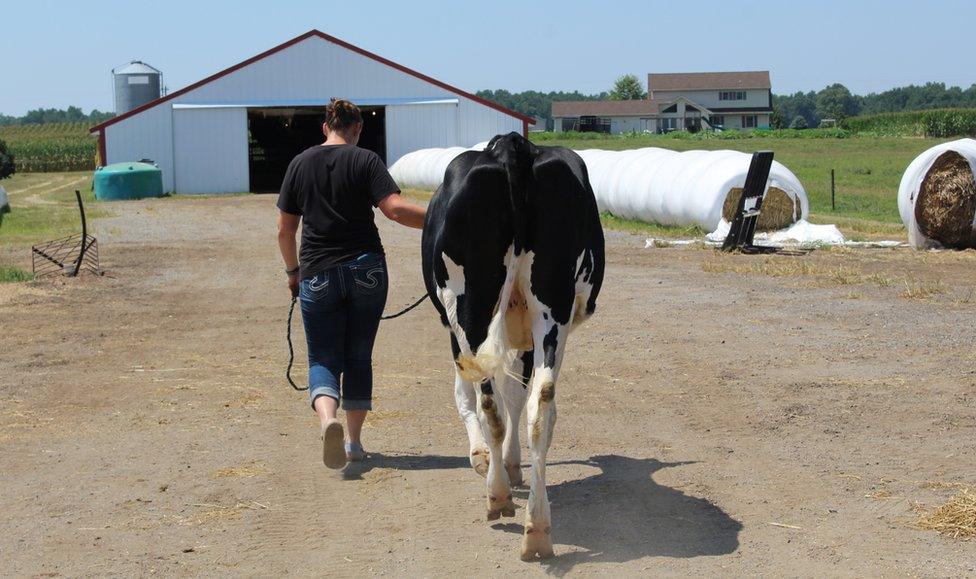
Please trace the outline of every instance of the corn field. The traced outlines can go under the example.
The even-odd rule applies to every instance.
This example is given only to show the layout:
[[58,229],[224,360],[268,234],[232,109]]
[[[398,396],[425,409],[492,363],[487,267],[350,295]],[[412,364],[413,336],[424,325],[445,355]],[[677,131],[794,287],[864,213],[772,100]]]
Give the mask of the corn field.
[[85,170],[92,170],[96,167],[97,139],[88,133],[89,124],[85,122],[79,123],[60,123],[0,126],[0,139],[6,142],[9,150],[14,156],[16,171],[20,173],[43,172],[55,172]]

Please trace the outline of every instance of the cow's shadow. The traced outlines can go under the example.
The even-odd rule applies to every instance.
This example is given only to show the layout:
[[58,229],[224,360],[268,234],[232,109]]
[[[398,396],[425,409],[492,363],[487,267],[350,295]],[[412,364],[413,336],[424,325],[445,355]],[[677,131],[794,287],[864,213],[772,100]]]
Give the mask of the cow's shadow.
[[[552,464],[585,464],[599,468],[601,473],[582,479],[569,481],[548,487],[553,519],[553,539],[557,556],[543,563],[547,570],[556,575],[564,575],[578,563],[589,562],[620,563],[651,556],[684,558],[730,554],[738,549],[741,524],[708,500],[689,496],[678,490],[655,483],[651,475],[660,470],[689,463],[663,463],[654,459],[638,459],[615,455],[593,456],[589,461],[577,461]],[[522,533],[522,524],[508,523],[494,526],[513,533]],[[575,545],[585,550],[559,554],[560,545]]]
[[362,475],[375,468],[416,471],[421,470],[471,469],[469,459],[465,456],[417,455],[386,455],[379,453],[370,453],[368,459],[363,462],[349,463],[342,473],[342,478],[346,480],[362,480]]
[[[683,558],[731,554],[738,549],[741,524],[708,500],[687,495],[679,490],[656,483],[652,477],[659,470],[691,463],[686,462],[664,463],[652,458],[641,459],[615,455],[602,455],[583,461],[553,462],[549,466],[576,464],[591,466],[600,469],[599,474],[548,486],[553,518],[553,538],[557,556],[542,563],[554,575],[563,575],[584,562],[620,563],[653,556]],[[374,452],[366,462],[350,464],[343,473],[344,479],[357,480],[374,468],[389,468],[401,470],[426,470],[471,469],[467,456],[407,455],[385,455]],[[521,535],[524,526],[515,522],[495,523],[493,528]],[[524,488],[515,491],[523,509],[527,493]],[[567,544],[583,549],[560,554]],[[525,512],[520,509],[516,519],[520,521]],[[523,466],[523,473],[527,478],[528,472]]]

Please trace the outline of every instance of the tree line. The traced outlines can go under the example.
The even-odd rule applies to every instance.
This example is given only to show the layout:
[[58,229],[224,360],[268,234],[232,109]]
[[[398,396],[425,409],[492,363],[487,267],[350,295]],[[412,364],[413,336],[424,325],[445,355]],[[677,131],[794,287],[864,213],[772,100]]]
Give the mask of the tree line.
[[25,115],[19,117],[0,114],[0,126],[16,125],[85,122],[92,124],[97,124],[116,116],[111,112],[102,112],[96,109],[85,115],[80,107],[70,106],[66,109],[48,108],[41,108],[29,110]]
[[[882,113],[951,108],[976,108],[976,84],[966,89],[933,82],[922,85],[911,85],[865,95],[855,95],[841,83],[833,84],[819,91],[799,92],[789,95],[773,95],[773,111],[770,122],[773,128],[802,128],[819,126],[825,118],[839,122],[849,117]],[[552,129],[551,106],[553,101],[586,101],[646,98],[646,93],[634,75],[625,75],[616,81],[611,90],[593,94],[559,91],[544,92],[531,90],[513,93],[507,90],[480,90],[476,95],[521,113],[544,119]],[[97,124],[113,117],[115,113],[93,110],[86,115],[79,107],[70,106],[66,109],[42,108],[30,110],[23,116],[17,117],[0,114],[0,126],[7,125],[83,122]]]
[[[911,85],[865,95],[855,95],[841,83],[832,84],[819,91],[799,92],[789,95],[773,95],[773,111],[770,121],[774,128],[802,128],[819,126],[823,120],[830,119],[839,122],[849,117],[882,113],[950,108],[976,108],[976,84],[964,89],[934,82],[921,85]],[[553,101],[605,100],[619,98],[647,97],[640,87],[635,88],[628,75],[618,80],[611,91],[594,94],[585,94],[578,92],[551,92],[527,91],[514,93],[504,90],[481,90],[476,95],[519,112],[545,119],[550,130],[552,128],[551,105]]]

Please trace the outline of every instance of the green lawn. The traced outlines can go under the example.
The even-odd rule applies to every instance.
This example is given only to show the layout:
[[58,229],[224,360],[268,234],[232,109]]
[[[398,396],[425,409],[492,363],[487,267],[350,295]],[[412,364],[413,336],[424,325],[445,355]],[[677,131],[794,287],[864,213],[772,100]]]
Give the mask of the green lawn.
[[88,218],[93,218],[106,214],[105,210],[96,205],[91,189],[91,171],[56,173],[20,173],[0,182],[7,191],[12,211],[0,217],[0,245],[30,245],[74,234],[80,233],[80,220],[74,193],[76,189],[82,192]]
[[[748,152],[767,149],[774,151],[776,160],[784,164],[797,175],[807,192],[813,221],[823,223],[836,223],[847,234],[857,236],[877,234],[892,235],[903,231],[897,208],[897,191],[902,174],[914,157],[934,145],[950,139],[934,139],[891,137],[862,137],[814,139],[758,138],[728,140],[710,139],[693,140],[672,138],[667,136],[648,135],[639,137],[592,139],[549,139],[539,144],[565,146],[576,149],[594,148],[616,150],[650,147],[658,147],[681,151],[699,149],[730,149]],[[836,211],[830,211],[830,171],[833,167],[836,178]]]

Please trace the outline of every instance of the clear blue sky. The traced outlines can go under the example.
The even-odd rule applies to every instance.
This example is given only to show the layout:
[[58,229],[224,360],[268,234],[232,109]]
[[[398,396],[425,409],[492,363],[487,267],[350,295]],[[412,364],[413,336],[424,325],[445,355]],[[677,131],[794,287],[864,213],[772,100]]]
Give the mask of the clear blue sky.
[[149,3],[97,1],[5,0],[0,8],[0,113],[20,115],[30,108],[76,106],[112,110],[110,68],[133,59],[145,61],[162,70],[169,90],[177,89],[300,34],[316,28],[456,86],[472,91],[484,88],[605,91],[620,74],[658,72],[770,69],[775,94],[819,89],[838,81],[860,94],[908,84],[939,81],[965,88],[976,82],[972,26],[976,19],[975,0],[889,1],[872,0],[770,1],[732,0],[587,2],[582,0],[469,2],[463,1],[250,1],[168,0]]

